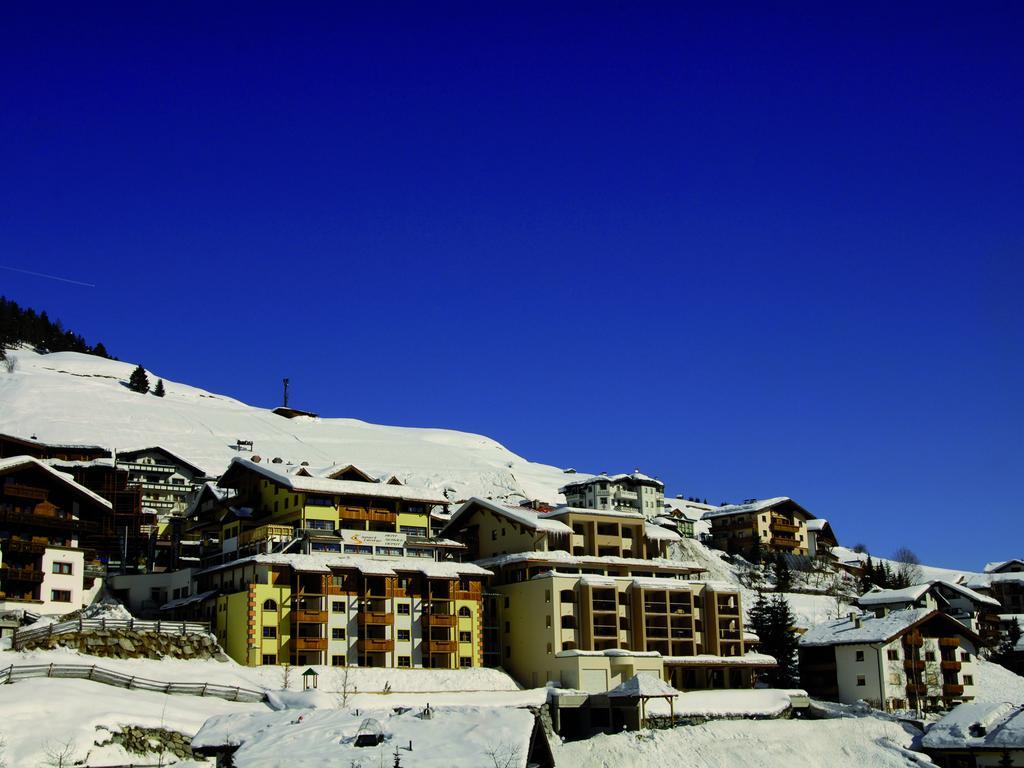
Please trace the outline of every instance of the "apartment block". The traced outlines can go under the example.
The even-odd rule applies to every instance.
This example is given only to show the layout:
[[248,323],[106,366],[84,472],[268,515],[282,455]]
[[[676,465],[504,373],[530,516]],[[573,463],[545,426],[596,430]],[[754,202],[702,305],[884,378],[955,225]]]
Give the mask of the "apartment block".
[[541,513],[475,498],[462,505],[443,532],[467,543],[467,556],[494,574],[485,604],[485,654],[491,663],[500,664],[526,686],[538,686],[552,679],[563,686],[593,692],[606,691],[640,671],[654,672],[681,689],[751,686],[757,669],[776,664],[769,656],[745,653],[741,596],[731,587],[698,580],[703,570],[696,565],[664,557],[667,545],[679,536],[649,522],[641,514],[564,507]]
[[710,521],[712,546],[727,552],[750,555],[758,542],[763,553],[778,552],[795,555],[810,555],[810,548],[807,522],[815,517],[789,497],[777,497],[763,500],[751,500],[739,505],[726,505],[705,513],[704,519]]
[[970,700],[975,696],[976,675],[974,661],[981,645],[981,638],[958,621],[937,610],[926,608],[909,608],[882,614],[854,614],[812,627],[800,638],[799,649],[801,686],[812,696],[852,704],[864,699],[873,706],[887,711],[913,709],[949,709],[957,703]]
[[328,471],[335,477],[320,475],[304,467],[290,469],[237,458],[218,482],[218,491],[204,489],[194,506],[197,528],[207,542],[191,596],[163,606],[167,611],[187,613],[210,620],[229,655],[244,664],[307,664],[447,668],[472,667],[483,665],[482,632],[483,578],[491,574],[477,565],[457,562],[452,558],[466,549],[462,543],[430,537],[430,516],[435,507],[447,504],[447,498],[436,492],[355,473],[349,468]]
[[87,602],[87,593],[93,588],[96,578],[104,574],[100,562],[88,558],[80,543],[83,534],[96,530],[101,520],[109,516],[111,504],[35,458],[22,456],[0,459],[0,551],[2,558],[0,569],[0,606],[5,610],[22,609],[45,614],[63,614],[79,609]]
[[661,481],[643,474],[635,470],[632,474],[601,475],[568,483],[559,489],[559,493],[564,494],[568,506],[575,507],[639,513],[649,518],[664,514],[664,485]]

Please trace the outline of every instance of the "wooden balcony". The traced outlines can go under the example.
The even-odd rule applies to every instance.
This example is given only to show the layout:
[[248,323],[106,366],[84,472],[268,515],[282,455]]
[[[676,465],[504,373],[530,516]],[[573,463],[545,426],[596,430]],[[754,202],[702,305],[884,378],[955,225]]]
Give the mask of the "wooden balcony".
[[42,554],[47,547],[47,544],[31,541],[12,539],[6,543],[4,549],[10,553],[37,554]]
[[925,661],[918,659],[904,659],[904,668],[907,670],[915,670],[922,671],[925,667]]
[[34,583],[40,583],[44,580],[44,575],[42,571],[28,568],[9,568],[5,565],[2,570],[2,577],[5,582],[9,582],[16,581]]
[[902,640],[904,645],[912,647],[923,647],[923,637],[918,633],[911,633],[904,636]]
[[427,626],[452,627],[456,626],[457,622],[457,616],[453,613],[437,613],[427,612],[422,614],[422,623]]
[[794,549],[801,547],[801,542],[794,538],[788,538],[774,537],[774,536],[768,541],[771,546]]
[[457,642],[453,640],[436,640],[424,639],[423,643],[426,647],[426,653],[455,653],[457,650]]
[[955,671],[959,672],[962,666],[961,662],[953,660],[942,660],[940,665],[942,670],[949,671]]
[[920,683],[908,683],[906,686],[907,695],[926,695],[928,691],[927,685]]
[[964,686],[959,684],[944,684],[942,687],[943,695],[947,697],[956,696],[961,696],[964,691]]
[[770,529],[773,531],[778,531],[791,533],[795,533],[799,532],[800,528],[799,526],[782,520],[773,520],[770,525]]
[[41,501],[45,501],[48,495],[46,490],[26,485],[15,483],[5,483],[0,487],[5,495],[15,497]]
[[388,510],[340,507],[339,512],[339,518],[344,520],[379,522],[395,524],[397,520],[397,514]]
[[25,524],[35,526],[66,529],[79,529],[85,531],[97,531],[97,524],[90,521],[83,521],[75,518],[50,515],[37,514],[30,512],[24,512],[14,509],[0,509],[0,522]]
[[327,619],[327,611],[316,609],[293,609],[291,612],[291,619],[293,623],[326,623]]
[[394,650],[394,641],[390,639],[379,639],[361,638],[357,640],[357,651],[362,653],[379,652],[390,652]]
[[389,612],[372,612],[360,611],[357,615],[357,620],[358,624],[363,626],[370,625],[389,625],[393,624],[394,614]]
[[291,641],[293,649],[297,651],[327,651],[327,638],[310,638],[293,636]]
[[239,545],[243,546],[255,542],[264,541],[269,539],[290,540],[294,535],[294,530],[291,526],[275,525],[264,525],[252,530],[242,532],[239,536]]
[[951,647],[955,648],[960,646],[960,637],[941,637],[938,641],[939,647]]

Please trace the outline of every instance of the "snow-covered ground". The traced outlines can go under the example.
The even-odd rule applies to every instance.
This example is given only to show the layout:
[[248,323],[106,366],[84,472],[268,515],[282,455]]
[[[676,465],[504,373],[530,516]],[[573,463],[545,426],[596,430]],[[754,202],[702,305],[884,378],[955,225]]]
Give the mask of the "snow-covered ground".
[[[40,355],[26,349],[7,353],[17,360],[15,373],[0,375],[0,431],[22,437],[36,436],[43,442],[95,444],[123,450],[160,444],[214,474],[220,474],[236,454],[234,447],[238,439],[253,440],[253,453],[298,464],[305,460],[315,467],[352,463],[378,475],[393,473],[409,484],[443,490],[450,488],[452,499],[478,495],[515,500],[526,496],[559,503],[565,499],[556,491],[568,478],[559,468],[527,461],[488,437],[444,429],[422,429],[376,425],[350,418],[285,418],[227,397],[165,379],[166,396],[138,395],[125,386],[135,364],[68,352]],[[152,384],[160,373],[148,372]]]
[[1019,676],[1001,666],[982,659],[975,659],[975,675],[976,681],[975,700],[986,702],[1008,702],[1024,706],[1024,677]]
[[908,751],[915,732],[890,721],[868,717],[831,720],[714,721],[704,725],[678,727],[674,729],[598,736],[588,740],[567,743],[554,748],[556,766],[560,768],[716,768],[819,768],[823,766],[870,766],[874,768],[899,768],[927,763],[926,756]]

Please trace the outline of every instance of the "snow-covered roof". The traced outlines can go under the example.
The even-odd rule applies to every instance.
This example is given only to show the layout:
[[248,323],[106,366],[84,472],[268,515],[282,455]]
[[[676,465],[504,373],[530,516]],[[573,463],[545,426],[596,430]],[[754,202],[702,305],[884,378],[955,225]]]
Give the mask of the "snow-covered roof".
[[134,449],[121,451],[117,451],[117,457],[119,460],[127,457],[137,456],[151,451],[161,453],[169,457],[176,462],[189,468],[195,474],[207,476],[207,471],[203,468],[162,446],[156,445]]
[[0,475],[28,467],[37,467],[71,489],[76,492],[109,509],[111,508],[111,503],[97,494],[80,484],[64,473],[58,471],[47,463],[31,456],[15,456],[0,460]]
[[516,507],[502,504],[477,497],[472,497],[464,503],[452,514],[451,518],[442,530],[441,534],[446,534],[449,530],[458,526],[461,520],[470,514],[475,507],[482,507],[497,515],[514,521],[519,524],[531,529],[556,534],[571,534],[572,528],[563,522],[546,517],[527,507]]
[[654,541],[680,541],[682,538],[678,533],[650,522],[646,522],[644,528],[644,534],[647,539]]
[[584,516],[596,516],[638,520],[646,519],[643,514],[636,512],[629,512],[607,509],[609,510],[587,508],[573,507],[566,505],[561,505],[548,512],[539,513],[540,517],[547,518],[555,518],[564,516],[570,514]]
[[555,657],[642,657],[649,658],[662,656],[658,651],[638,651],[619,648],[608,648],[610,649],[598,650],[567,649],[555,653]]
[[968,574],[963,581],[963,584],[973,589],[987,589],[991,588],[993,584],[1002,583],[1019,583],[1024,584],[1024,572],[1005,572],[1001,573]]
[[291,554],[287,553],[267,553],[255,555],[208,568],[200,573],[209,573],[248,563],[253,563],[288,566],[299,572],[318,573],[328,573],[333,569],[356,569],[364,574],[390,576],[400,572],[421,572],[429,578],[457,578],[461,576],[490,576],[491,572],[475,564],[450,561],[436,561],[413,557],[378,558],[367,555],[354,555],[334,553]]
[[725,505],[703,513],[703,519],[709,519],[734,515],[754,513],[785,503],[790,503],[810,519],[815,517],[789,497],[775,497],[736,505]]
[[233,471],[253,471],[277,484],[297,492],[327,495],[366,496],[438,504],[449,504],[449,500],[442,494],[431,489],[354,481],[337,480],[319,477],[307,477],[303,475],[290,475],[264,463],[256,463],[247,458],[235,457],[218,484],[226,488],[225,481]]
[[923,738],[922,745],[927,749],[988,749],[992,750],[1015,749],[1024,749],[1024,707],[1006,702],[968,702],[958,706],[929,728]]
[[1002,561],[988,562],[983,569],[985,573],[998,573],[1001,569],[1011,565],[1019,565],[1024,567],[1024,560],[1015,558]]
[[858,598],[858,603],[862,606],[895,604],[915,602],[936,587],[941,585],[962,595],[973,602],[993,606],[1000,606],[999,602],[992,598],[981,594],[967,587],[947,580],[935,579],[921,584],[899,589],[881,589],[875,588]]
[[698,667],[715,666],[747,666],[770,667],[777,665],[777,660],[772,655],[754,652],[747,652],[740,656],[723,656],[704,654],[689,656],[664,656],[664,663],[668,666],[694,666]]
[[619,567],[670,570],[679,572],[694,573],[706,570],[693,562],[658,558],[646,559],[609,556],[574,556],[563,550],[553,550],[551,551],[536,551],[505,554],[479,560],[476,562],[485,567],[497,567],[522,562],[534,562],[549,563],[561,565]]
[[[226,747],[238,747],[232,756],[232,764],[238,768],[267,768],[286,765],[298,768],[363,764],[367,758],[376,766],[379,756],[386,754],[387,766],[392,764],[391,755],[397,747],[403,764],[410,763],[418,768],[451,768],[455,766],[483,766],[492,764],[491,754],[510,768],[527,768],[535,719],[528,709],[504,707],[433,707],[430,719],[418,717],[421,708],[395,711],[391,708],[377,710],[330,708],[220,715],[209,718],[191,741],[193,749],[210,750]],[[383,748],[356,747],[353,740],[368,716],[378,721],[385,740]],[[411,742],[414,752],[404,751]]]
[[634,472],[628,474],[600,475],[567,483],[559,489],[559,493],[564,493],[565,489],[584,486],[599,482],[620,483],[626,481],[645,484],[651,484],[664,489],[664,483],[657,479],[638,472]]
[[815,518],[807,521],[806,525],[808,532],[818,532],[824,529],[828,524],[828,520],[821,518]]
[[172,600],[159,607],[161,611],[174,609],[201,602],[210,598],[217,594],[219,590],[215,589],[201,593]]
[[885,643],[903,634],[914,626],[933,619],[950,622],[957,627],[956,632],[977,642],[977,635],[957,621],[934,609],[924,608],[907,608],[890,612],[884,616],[877,617],[872,614],[860,614],[853,617],[847,616],[810,627],[800,639],[799,644],[804,647],[857,644]]
[[610,698],[675,698],[681,693],[655,674],[641,674],[635,675],[609,691],[606,695]]

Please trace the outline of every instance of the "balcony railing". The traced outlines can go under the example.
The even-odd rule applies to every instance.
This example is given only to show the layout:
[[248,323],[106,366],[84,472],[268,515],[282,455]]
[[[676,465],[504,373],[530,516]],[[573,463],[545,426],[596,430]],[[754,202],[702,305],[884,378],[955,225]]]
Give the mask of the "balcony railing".
[[957,637],[941,637],[938,641],[939,647],[959,647],[960,643],[960,639]]
[[959,672],[961,670],[962,666],[961,662],[954,660],[942,660],[940,665],[942,670],[955,671]]
[[44,578],[43,572],[38,570],[25,568],[8,568],[5,566],[2,570],[2,578],[5,582],[16,581],[35,583],[41,583]]
[[617,603],[613,600],[593,600],[593,610],[596,612],[617,612]]
[[662,602],[650,602],[652,603],[644,602],[644,611],[649,614],[654,613],[663,614],[669,612],[666,603]]
[[444,613],[424,612],[422,615],[422,621],[426,626],[453,627],[457,624],[457,616],[452,613]]
[[961,696],[964,691],[964,686],[960,684],[944,684],[942,688],[944,696]]
[[357,623],[361,625],[389,625],[393,624],[394,614],[389,612],[359,612],[357,615]]
[[297,651],[325,651],[327,648],[327,638],[315,638],[292,636],[292,642],[293,648]]
[[904,668],[907,670],[923,670],[925,667],[925,661],[918,659],[904,659]]
[[295,623],[325,623],[327,620],[327,612],[319,609],[294,609],[291,612],[291,620]]
[[770,525],[770,529],[773,531],[777,531],[791,533],[795,533],[799,532],[800,528],[799,526],[782,520],[773,520]]
[[0,508],[0,522],[19,523],[45,527],[79,529],[85,531],[93,531],[97,529],[97,525],[90,521],[83,521],[75,518],[44,515],[12,509],[6,509]]
[[381,639],[361,638],[357,640],[357,650],[360,652],[389,652],[394,650],[394,641],[390,639]]
[[796,538],[785,538],[773,536],[769,541],[770,545],[779,547],[790,548],[798,548],[802,545]]
[[453,640],[432,640],[428,638],[423,641],[427,653],[455,653],[457,650],[457,642]]
[[251,543],[270,539],[279,540],[291,540],[294,535],[293,527],[280,525],[265,525],[239,534],[239,545],[245,545]]
[[906,688],[908,695],[926,695],[928,691],[927,685],[920,683],[915,683],[911,682],[906,685]]
[[47,490],[17,483],[6,483],[0,486],[5,495],[42,501],[47,499]]

